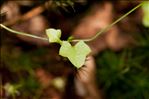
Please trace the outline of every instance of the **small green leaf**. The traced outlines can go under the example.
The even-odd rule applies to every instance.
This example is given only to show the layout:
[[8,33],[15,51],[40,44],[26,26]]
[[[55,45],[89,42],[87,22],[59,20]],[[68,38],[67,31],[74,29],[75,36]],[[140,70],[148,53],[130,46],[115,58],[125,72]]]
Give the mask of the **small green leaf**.
[[85,62],[86,57],[91,51],[87,44],[86,45],[83,41],[79,41],[75,46],[71,46],[71,44],[67,41],[63,41],[60,49],[59,54],[64,57],[67,57],[70,61],[76,68],[80,68]]
[[71,36],[66,40],[70,42],[75,38],[72,36]]
[[143,23],[145,27],[149,27],[149,15],[147,16],[148,15],[144,16],[143,21]]
[[142,21],[144,26],[149,27],[149,1],[144,1],[142,8],[144,13],[143,20]]
[[48,36],[50,44],[51,43],[55,43],[53,42],[57,43],[60,43],[61,39],[60,41],[61,34],[61,30],[57,29],[58,30],[54,29],[50,28],[52,29],[47,29],[46,32],[47,36]]
[[9,83],[6,83],[4,86],[4,88],[6,92],[6,94],[10,95],[14,95],[19,94],[18,87],[19,89],[20,85],[13,85]]

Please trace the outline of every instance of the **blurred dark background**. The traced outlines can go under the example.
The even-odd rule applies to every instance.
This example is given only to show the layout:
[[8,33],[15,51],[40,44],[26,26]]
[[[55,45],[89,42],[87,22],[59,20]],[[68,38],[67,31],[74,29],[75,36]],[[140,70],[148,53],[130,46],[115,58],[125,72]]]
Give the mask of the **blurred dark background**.
[[[94,40],[88,43],[92,50],[91,56],[92,58],[86,61],[87,65],[85,65],[78,70],[69,62],[69,60],[58,55],[60,45],[56,44],[49,44],[48,42],[11,33],[1,28],[0,38],[0,48],[1,52],[0,63],[0,86],[1,90],[0,95],[3,99],[148,99],[149,95],[149,31],[149,27],[143,24],[143,20],[145,13],[141,6],[140,8],[133,12],[114,26]],[[124,14],[140,3],[136,0],[132,1],[126,0],[114,0],[116,1],[108,0],[1,0],[0,5],[1,15],[0,22],[5,25],[15,30],[24,32],[43,37],[46,37],[45,30],[49,28],[62,29],[62,39],[65,40],[71,35],[75,38],[88,38],[94,36],[99,31],[104,28]],[[79,73],[81,79],[76,78]]]

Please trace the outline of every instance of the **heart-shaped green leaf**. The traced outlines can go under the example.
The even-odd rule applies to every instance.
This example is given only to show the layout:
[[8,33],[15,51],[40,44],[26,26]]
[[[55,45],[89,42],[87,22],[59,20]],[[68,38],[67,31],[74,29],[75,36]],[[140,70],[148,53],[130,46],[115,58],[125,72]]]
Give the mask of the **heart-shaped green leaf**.
[[52,43],[57,42],[55,43],[60,43],[61,39],[60,41],[61,34],[61,30],[59,29],[55,30],[57,29],[54,29],[50,28],[52,29],[48,29],[47,28],[46,33],[49,39],[49,42]]
[[67,41],[63,41],[60,49],[59,54],[64,57],[67,57],[70,61],[75,67],[80,68],[85,62],[86,57],[90,52],[91,51],[87,44],[86,45],[83,41],[79,41],[75,46],[71,46],[71,44]]

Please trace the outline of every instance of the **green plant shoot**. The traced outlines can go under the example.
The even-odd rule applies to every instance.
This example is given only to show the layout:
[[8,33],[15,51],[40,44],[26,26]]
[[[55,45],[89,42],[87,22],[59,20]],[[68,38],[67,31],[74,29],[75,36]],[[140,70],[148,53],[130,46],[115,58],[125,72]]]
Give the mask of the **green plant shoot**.
[[91,51],[88,45],[83,42],[85,41],[79,41],[76,45],[72,46],[69,41],[70,40],[66,41],[62,41],[60,40],[61,34],[61,30],[51,29],[47,29],[46,32],[47,35],[49,39],[50,44],[51,43],[60,43],[61,46],[59,51],[59,55],[64,56],[62,57],[67,57],[70,61],[76,68],[80,68],[85,62],[86,57]]
[[[1,27],[13,33],[26,36],[38,39],[47,41],[47,40],[51,43],[59,43],[61,46],[59,51],[59,55],[64,56],[62,57],[67,57],[70,61],[76,68],[80,68],[85,62],[85,60],[87,56],[91,51],[91,50],[88,45],[83,42],[91,41],[95,39],[102,33],[106,31],[114,25],[130,14],[132,12],[138,8],[142,5],[143,5],[143,9],[145,14],[143,21],[143,22],[145,26],[149,26],[149,11],[148,6],[149,8],[149,2],[145,1],[147,2],[143,2],[138,5],[125,14],[109,25],[103,29],[94,36],[88,39],[78,39],[72,40],[72,37],[70,37],[67,41],[63,41],[60,39],[61,35],[61,30],[59,29],[48,29],[47,28],[46,33],[48,37],[49,38],[40,37],[35,35],[27,34],[29,33],[20,32],[13,30],[9,28],[2,24],[0,24]],[[69,43],[72,42],[77,42],[77,44],[73,46]]]

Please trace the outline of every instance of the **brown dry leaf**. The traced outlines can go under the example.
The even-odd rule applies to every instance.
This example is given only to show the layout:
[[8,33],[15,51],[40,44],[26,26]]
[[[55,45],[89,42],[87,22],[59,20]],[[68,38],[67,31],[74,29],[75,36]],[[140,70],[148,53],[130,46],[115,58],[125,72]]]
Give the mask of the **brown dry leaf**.
[[35,70],[36,76],[43,88],[44,89],[40,89],[43,91],[41,97],[41,99],[50,99],[48,98],[53,99],[61,99],[62,95],[61,96],[62,93],[57,89],[53,86],[52,87],[52,82],[54,78],[50,73],[45,71],[44,69],[40,68],[39,68]]
[[52,75],[51,75],[43,69],[41,68],[39,68],[35,70],[36,76],[42,86],[45,87],[49,86],[51,81],[52,81],[53,78]]
[[[77,38],[88,38],[92,37],[98,32],[102,29],[106,27],[111,24],[113,20],[113,15],[114,17],[112,10],[113,12],[113,5],[109,2],[103,2],[105,3],[101,6],[100,6],[97,4],[93,5],[91,12],[84,18],[82,20],[78,26],[77,26],[72,34]],[[127,46],[131,41],[132,43],[132,38],[128,35],[123,33],[127,32],[126,31],[124,32],[120,31],[119,27],[116,25],[112,27],[105,33],[104,33],[101,35],[96,39],[90,42],[89,43],[90,46],[92,50],[92,54],[95,55],[101,51],[107,48],[109,48],[115,50],[119,50]],[[126,23],[125,21],[127,20],[123,20],[123,22]],[[128,23],[126,24],[129,24],[129,21]],[[128,26],[125,24],[126,26],[124,27]],[[134,28],[136,28],[135,26]]]
[[93,5],[93,6],[89,14],[90,15],[88,15],[80,21],[80,23],[75,29],[72,34],[77,38],[88,38],[93,36],[101,29],[105,27],[111,23],[112,19],[112,4],[109,2],[105,2],[102,6],[98,4]]
[[[45,29],[48,27],[48,23],[46,19],[41,15],[37,15],[37,16],[30,18],[30,19],[20,23],[16,24],[12,26],[12,29],[19,31],[25,32],[27,33],[31,33],[31,34],[43,37],[46,37],[45,33]],[[11,22],[19,19],[21,15],[20,14],[19,8],[20,10],[18,3],[14,1],[10,1],[8,2],[3,5],[2,4],[1,12],[6,12],[6,20],[9,24],[9,21],[11,24]],[[36,39],[29,37],[18,35],[17,35],[19,38],[23,40],[34,44],[41,45],[47,45],[50,44],[46,41],[41,40],[37,39]]]
[[20,1],[22,0],[16,0],[16,1],[19,5],[28,6],[32,6],[33,5],[35,1],[33,0],[26,0]]
[[[79,38],[88,38],[92,37],[100,30],[104,28],[110,24],[112,20],[113,16],[112,11],[112,4],[109,2],[105,2],[105,3],[101,5],[97,4],[93,5],[93,6],[89,14],[84,18],[82,20],[80,23],[75,29],[72,34],[73,34],[74,37]],[[106,48],[107,47],[104,37],[106,35],[101,35],[100,38],[98,38],[95,40],[89,43],[90,46],[92,50],[92,54],[96,54],[100,51]]]
[[0,12],[6,12],[6,21],[9,21],[17,19],[20,15],[19,6],[15,1],[10,1],[2,5],[1,10],[0,8]]
[[[13,29],[19,31],[23,32],[30,33],[33,35],[39,36],[42,37],[47,37],[45,31],[45,30],[48,26],[47,21],[43,16],[39,15],[37,16],[36,16],[26,21],[21,23],[22,24],[19,24],[12,26]],[[34,44],[41,45],[41,46],[43,45],[47,45],[49,44],[48,41],[45,41],[37,39],[30,37],[23,36],[21,35],[17,35],[19,38],[23,40]]]
[[126,47],[130,44],[131,44],[132,40],[133,41],[131,36],[127,34],[123,33],[120,32],[117,26],[113,26],[115,27],[112,27],[105,37],[106,42],[108,47],[113,50],[117,50],[116,51]]
[[43,90],[43,93],[41,97],[39,98],[42,99],[62,99],[62,93],[58,91],[58,90],[51,86],[47,88],[48,89]]
[[101,93],[97,87],[96,82],[95,74],[96,70],[95,61],[93,57],[94,56],[89,56],[87,59],[84,67],[80,68],[80,70],[78,70],[77,79],[75,81],[77,92],[78,94],[86,98],[83,99],[102,99],[102,97]]

